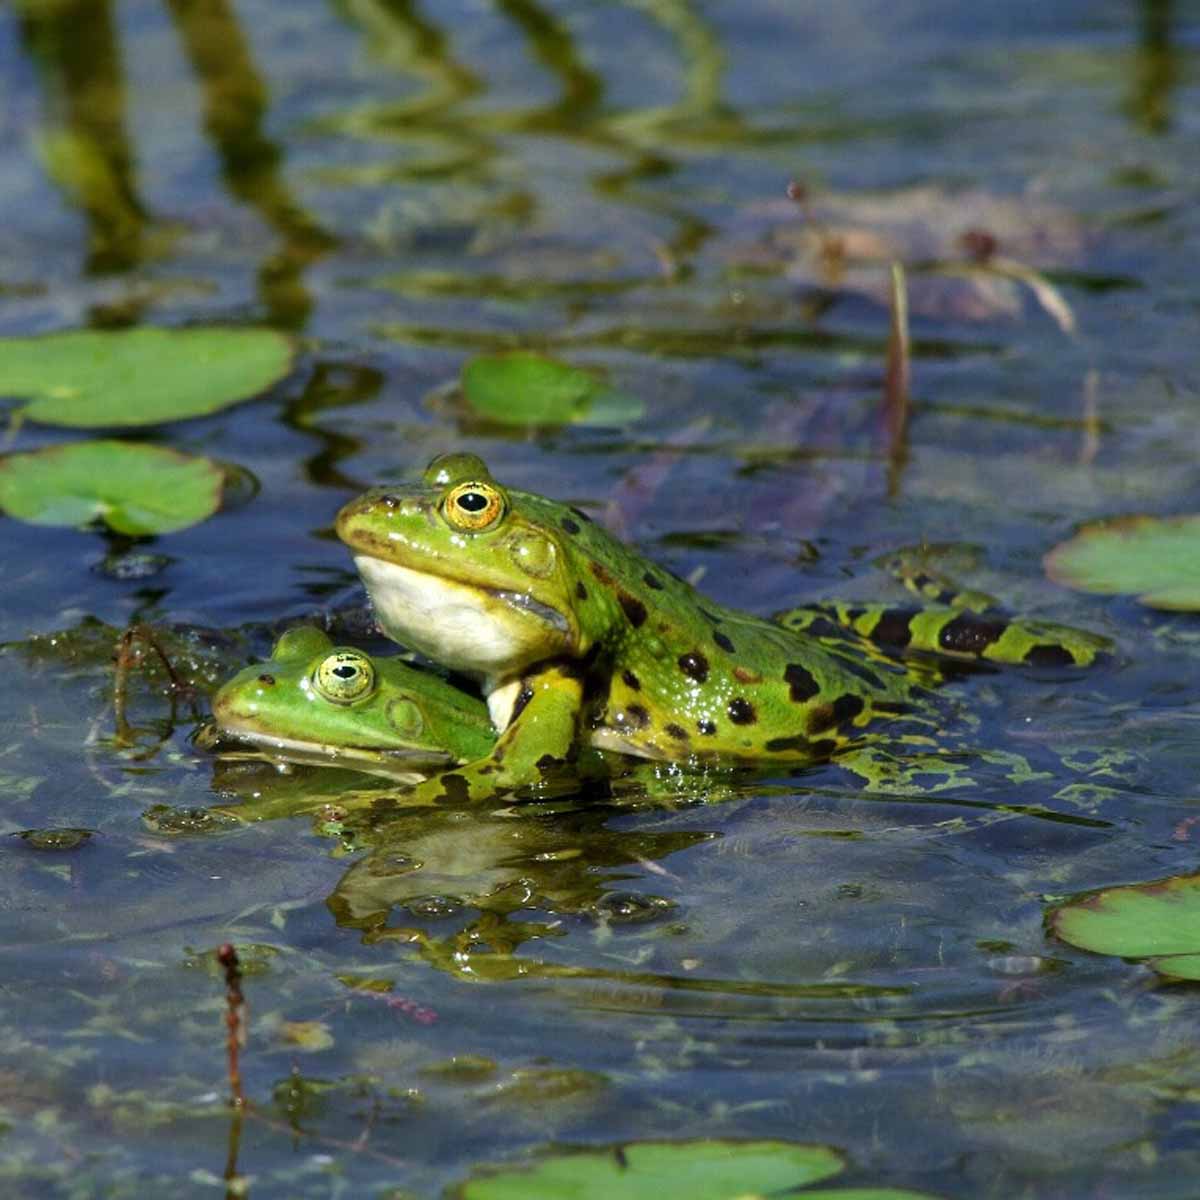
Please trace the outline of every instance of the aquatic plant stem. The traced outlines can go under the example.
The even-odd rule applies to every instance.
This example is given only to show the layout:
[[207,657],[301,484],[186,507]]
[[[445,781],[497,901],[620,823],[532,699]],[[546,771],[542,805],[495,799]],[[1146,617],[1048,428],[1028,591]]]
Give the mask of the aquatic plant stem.
[[908,428],[910,409],[911,351],[906,274],[903,266],[898,260],[891,263],[889,298],[890,324],[883,394],[883,414],[889,470],[888,495],[894,495],[898,486],[899,476],[908,456]]
[[246,1102],[242,1086],[239,1056],[240,1048],[245,1045],[246,1006],[241,987],[241,972],[237,952],[232,944],[224,943],[218,948],[217,957],[225,972],[227,1004],[226,1024],[227,1028],[228,1075],[233,1106],[238,1109],[244,1108]]

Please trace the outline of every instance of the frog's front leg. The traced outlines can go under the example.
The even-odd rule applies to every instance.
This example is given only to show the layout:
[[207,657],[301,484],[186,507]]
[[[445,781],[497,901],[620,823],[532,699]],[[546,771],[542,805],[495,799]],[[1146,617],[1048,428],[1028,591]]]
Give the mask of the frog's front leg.
[[548,772],[572,761],[577,748],[579,719],[582,706],[582,678],[572,662],[550,662],[523,675],[516,693],[508,723],[490,754],[425,780],[401,798],[402,805],[487,801],[499,793],[538,788]]

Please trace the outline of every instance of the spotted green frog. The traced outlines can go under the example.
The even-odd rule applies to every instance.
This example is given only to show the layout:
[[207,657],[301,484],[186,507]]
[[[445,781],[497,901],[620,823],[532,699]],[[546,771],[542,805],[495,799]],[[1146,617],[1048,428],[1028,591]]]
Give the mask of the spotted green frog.
[[609,535],[582,512],[545,497],[502,487],[474,454],[453,454],[434,459],[417,485],[375,488],[341,509],[337,533],[350,546],[385,634],[458,671],[480,679],[499,738],[491,751],[418,785],[416,798],[428,801],[484,800],[500,791],[536,789],[545,770],[576,757],[585,744],[642,758],[689,764],[815,763],[853,744],[879,722],[921,713],[940,674],[936,663],[913,656],[913,651],[995,661],[1088,665],[1107,644],[1102,638],[1068,628],[977,613],[950,604],[900,610],[880,605],[820,605],[789,611],[770,621],[717,604]]
[[484,703],[427,671],[418,670],[394,657],[371,657],[356,649],[335,646],[323,632],[311,627],[298,627],[281,635],[268,662],[247,667],[219,688],[212,700],[213,717],[220,734],[285,761],[335,764],[399,779],[416,778],[458,763],[475,760],[491,754],[496,738]]

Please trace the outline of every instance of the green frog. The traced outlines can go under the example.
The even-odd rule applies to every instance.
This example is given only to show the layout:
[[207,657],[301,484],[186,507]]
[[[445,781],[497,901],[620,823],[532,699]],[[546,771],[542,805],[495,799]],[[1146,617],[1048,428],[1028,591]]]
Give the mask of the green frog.
[[439,769],[490,755],[496,738],[484,703],[430,672],[417,669],[394,657],[373,657],[353,648],[335,646],[326,634],[313,627],[301,626],[282,634],[267,662],[247,667],[219,688],[212,700],[213,717],[220,734],[285,761],[339,765],[403,780],[417,779]]
[[789,610],[771,621],[718,604],[614,538],[578,510],[545,497],[502,487],[475,454],[451,454],[434,459],[417,485],[374,488],[339,511],[336,531],[351,548],[385,634],[480,682],[499,738],[490,752],[426,780],[413,794],[417,801],[477,801],[507,791],[536,791],[545,771],[576,759],[584,745],[678,765],[816,764],[859,742],[881,723],[931,712],[930,689],[942,680],[942,670],[931,656],[1064,666],[1087,666],[1107,647],[1107,640],[1086,632],[943,604],[912,608],[834,603]]

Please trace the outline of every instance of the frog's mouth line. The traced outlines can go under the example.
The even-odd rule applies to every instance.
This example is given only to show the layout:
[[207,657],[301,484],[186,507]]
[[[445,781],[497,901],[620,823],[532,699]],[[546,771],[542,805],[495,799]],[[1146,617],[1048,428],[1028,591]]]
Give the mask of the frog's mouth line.
[[367,765],[390,761],[408,763],[417,760],[438,766],[455,761],[451,755],[433,748],[359,745],[337,745],[316,741],[309,741],[270,734],[252,728],[240,727],[234,721],[217,727],[215,737],[205,747],[218,750],[229,744],[231,748],[248,745],[291,757],[298,761],[315,763],[319,765]]

